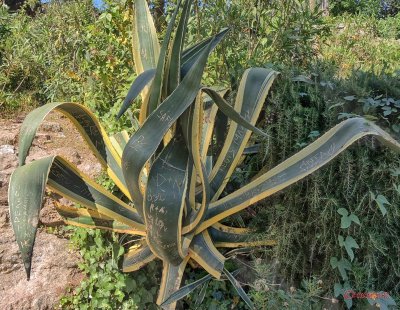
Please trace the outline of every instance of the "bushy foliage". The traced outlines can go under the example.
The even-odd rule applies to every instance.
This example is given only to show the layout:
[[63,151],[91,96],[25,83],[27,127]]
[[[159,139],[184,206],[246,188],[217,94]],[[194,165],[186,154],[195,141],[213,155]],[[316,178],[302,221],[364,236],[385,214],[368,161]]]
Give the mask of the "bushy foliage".
[[189,24],[188,35],[188,46],[199,38],[208,36],[224,27],[230,26],[229,35],[209,60],[209,69],[206,73],[206,77],[212,83],[216,81],[229,81],[232,75],[235,81],[247,67],[254,66],[264,66],[269,63],[275,62],[305,66],[320,55],[320,48],[329,33],[329,29],[319,9],[311,10],[307,1],[241,1],[237,0],[229,1],[213,1],[198,6]]
[[87,25],[94,21],[95,17],[90,0],[81,2],[69,2],[62,5],[56,3],[46,6],[47,13],[38,15],[34,18],[28,16],[22,11],[10,15],[5,6],[1,6],[1,27],[7,29],[6,33],[2,35],[2,55],[0,71],[0,86],[2,90],[0,101],[2,110],[9,111],[15,109],[22,109],[43,104],[50,100],[72,100],[81,90],[71,87],[71,74],[78,65],[79,61],[76,52],[83,47],[82,35]]
[[[400,201],[400,196],[397,190],[400,162],[397,156],[378,146],[374,140],[365,140],[358,144],[369,144],[370,148],[354,147],[324,169],[286,191],[269,199],[254,209],[260,215],[251,220],[260,231],[264,231],[267,224],[270,237],[278,238],[278,244],[273,250],[280,267],[278,272],[283,276],[285,287],[296,285],[303,279],[314,275],[324,280],[323,289],[330,291],[336,283],[344,283],[357,292],[386,291],[399,299],[400,289],[398,279],[400,272],[398,258],[399,245],[398,241],[400,213],[397,206]],[[400,76],[377,75],[355,70],[347,79],[337,79],[331,67],[323,65],[312,67],[307,76],[299,75],[301,71],[286,70],[284,75],[291,74],[293,79],[282,79],[273,92],[265,112],[264,127],[271,135],[258,159],[250,160],[242,171],[257,171],[264,165],[272,167],[316,139],[319,135],[344,118],[360,115],[374,120],[395,135],[398,131],[400,98],[399,94]],[[340,259],[349,263],[348,275],[343,276],[337,268]],[[351,251],[340,236],[354,238],[345,240],[354,245]]]
[[400,10],[400,3],[396,0],[333,0],[329,1],[330,7],[330,12],[334,15],[340,15],[344,13],[357,14],[369,16],[384,17],[393,16],[397,14]]
[[0,11],[1,54],[0,73],[0,111],[7,112],[22,110],[29,110],[33,107],[54,101],[69,101],[83,103],[101,118],[109,131],[116,132],[124,123],[117,124],[113,119],[127,91],[134,76],[131,47],[131,3],[127,1],[111,1],[106,11],[101,13],[94,9],[90,0],[81,1],[51,2],[45,6],[44,11],[31,18],[22,11],[11,15],[3,5]]
[[66,297],[62,298],[60,304],[63,309],[144,309],[148,310],[157,309],[154,305],[157,291],[157,283],[160,276],[159,271],[159,267],[156,262],[151,263],[144,269],[132,274],[122,273],[119,267],[119,263],[124,252],[124,248],[121,243],[126,242],[123,236],[103,232],[99,230],[92,230],[70,227],[71,241],[73,247],[80,251],[83,261],[79,265],[80,270],[88,277],[83,280],[79,286],[72,291]]

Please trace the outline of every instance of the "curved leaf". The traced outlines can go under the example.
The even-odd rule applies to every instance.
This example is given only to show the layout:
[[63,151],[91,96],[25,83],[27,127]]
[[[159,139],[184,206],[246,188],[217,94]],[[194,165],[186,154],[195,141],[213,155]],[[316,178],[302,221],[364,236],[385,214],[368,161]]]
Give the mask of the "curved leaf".
[[123,264],[122,266],[123,272],[133,272],[138,270],[147,264],[155,259],[156,257],[152,252],[148,246],[144,244],[138,244],[140,245],[135,245],[129,248],[128,252],[124,255]]
[[256,134],[260,135],[261,136],[268,136],[268,135],[253,125],[249,122],[237,112],[227,103],[225,99],[214,90],[209,88],[203,88],[203,91],[207,93],[214,101],[218,107],[221,111],[223,113],[232,121],[233,121]]
[[202,232],[194,237],[189,249],[190,257],[194,260],[201,266],[209,273],[216,278],[219,279],[223,270],[225,258],[216,248],[213,243],[207,231]]
[[155,152],[167,131],[184,111],[188,108],[195,98],[200,87],[201,77],[208,57],[209,49],[206,49],[198,61],[172,94],[152,113],[143,125],[130,139],[124,150],[122,159],[123,163],[123,171],[128,188],[131,194],[135,193],[134,201],[139,213],[143,217],[143,198],[140,189],[140,174],[146,163]]
[[[164,81],[166,62],[168,54],[168,49],[170,42],[173,29],[174,29],[175,21],[181,5],[181,0],[178,0],[175,10],[168,25],[161,48],[156,69],[156,71],[153,83],[149,93],[149,99],[147,104],[147,108],[146,115],[151,115],[152,112],[155,111],[161,100],[162,91],[164,87]],[[146,119],[146,117],[142,117],[142,119]]]
[[[185,268],[189,259],[188,255],[178,266],[174,266],[166,262],[163,262],[163,269],[161,282],[160,289],[157,300],[157,304],[160,305],[170,296],[179,289],[181,283]],[[165,310],[174,310],[176,306],[176,301],[162,307]]]
[[120,110],[117,115],[117,119],[119,119],[128,109],[132,103],[137,97],[153,79],[155,75],[155,69],[150,69],[148,70],[143,72],[139,75],[136,77],[129,90],[127,95],[124,100]]
[[248,229],[237,228],[229,227],[218,223],[207,229],[213,242],[217,248],[232,248],[262,246],[270,246],[278,244],[275,240],[265,239],[261,239],[250,230]]
[[169,53],[168,57],[166,70],[167,80],[167,85],[165,91],[166,91],[165,95],[168,96],[178,85],[181,79],[181,57],[184,40],[186,33],[187,25],[193,0],[186,0],[183,7],[183,11],[180,18],[176,32],[175,36],[173,39],[172,47]]
[[49,113],[55,110],[65,115],[73,124],[79,132],[84,140],[102,165],[107,171],[110,177],[127,197],[130,198],[130,194],[126,186],[121,167],[121,158],[118,153],[114,148],[108,136],[103,128],[94,115],[85,107],[79,104],[73,103],[49,103],[32,111],[27,116],[22,124],[19,139],[19,161],[20,165],[24,164],[37,130],[44,119]]
[[155,26],[146,0],[135,0],[134,5],[133,36],[133,53],[136,72],[138,75],[148,70],[156,68],[157,62],[159,58],[160,48]]
[[229,28],[225,28],[215,35],[208,38],[199,43],[198,43],[184,51],[182,55],[181,76],[184,77],[188,73],[191,68],[198,60],[203,51],[210,45],[210,52],[214,50],[215,48],[222,40],[229,31]]
[[8,197],[10,208],[10,216],[17,242],[19,246],[24,263],[28,279],[30,276],[31,262],[33,249],[38,223],[40,209],[41,209],[47,183],[49,188],[61,195],[92,210],[96,211],[129,226],[132,230],[136,230],[138,234],[145,234],[145,230],[144,225],[140,222],[140,218],[135,210],[114,196],[110,194],[100,186],[78,171],[65,160],[58,156],[53,156],[34,161],[16,169],[13,173],[11,177],[9,186]]
[[242,299],[243,299],[250,309],[254,309],[255,310],[255,308],[253,304],[248,296],[244,291],[239,282],[230,274],[228,270],[224,268],[223,271],[226,276],[231,283],[234,287],[237,292]]
[[185,297],[195,290],[197,288],[205,283],[207,283],[212,277],[209,273],[208,275],[183,287],[178,290],[170,295],[160,306],[163,307],[170,304],[175,302]]
[[187,253],[184,254],[182,236],[182,220],[186,194],[187,184],[187,174],[188,152],[182,140],[174,138],[155,161],[151,168],[148,179],[147,184],[144,203],[144,215],[147,231],[147,242],[153,253],[162,259],[174,265],[179,265]]
[[[278,73],[274,71],[262,68],[251,68],[245,72],[239,87],[234,106],[234,111],[247,121],[250,125],[254,126],[258,118],[267,96],[270,88]],[[225,137],[223,146],[210,175],[210,181],[212,193],[212,200],[217,200],[228,182],[241,157],[245,147],[252,133],[241,125],[231,121],[228,132]],[[234,113],[230,108],[229,117],[233,117]],[[235,116],[235,119],[239,122],[242,121]],[[227,128],[222,128],[224,134]],[[218,96],[213,96],[219,101]]]
[[326,164],[342,152],[354,142],[363,137],[369,135],[376,136],[379,141],[400,153],[400,144],[393,139],[385,132],[377,126],[372,123],[361,118],[351,118],[339,124],[330,130],[317,140],[290,158],[235,192],[211,204],[204,221],[197,231],[201,231],[213,225],[222,219],[239,211],[275,193],[304,178]]
[[143,234],[143,232],[133,229],[129,226],[121,223],[97,211],[88,209],[71,207],[62,205],[56,203],[56,209],[67,225],[95,229],[101,229],[108,230],[124,234],[133,234],[131,235]]

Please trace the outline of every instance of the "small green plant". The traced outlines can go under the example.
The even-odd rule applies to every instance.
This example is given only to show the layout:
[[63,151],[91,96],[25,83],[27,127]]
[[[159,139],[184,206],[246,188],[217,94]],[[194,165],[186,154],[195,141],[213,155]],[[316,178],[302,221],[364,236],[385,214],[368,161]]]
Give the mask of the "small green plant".
[[[349,310],[353,305],[353,300],[350,292],[354,292],[351,286],[349,279],[348,272],[355,272],[355,267],[353,263],[355,256],[354,249],[358,249],[360,248],[356,240],[350,235],[348,231],[351,225],[361,225],[358,216],[353,213],[349,214],[348,210],[344,208],[340,208],[336,211],[341,215],[341,224],[340,226],[343,232],[347,232],[346,239],[342,234],[338,235],[339,246],[345,249],[347,256],[350,260],[344,257],[342,257],[339,261],[337,257],[331,257],[330,262],[333,269],[337,269],[339,272],[343,283],[334,283],[334,296],[337,297],[341,296]],[[380,292],[385,294],[384,298],[380,297],[374,298],[365,298],[356,302],[360,304],[366,305],[366,302],[373,306],[375,305],[382,309],[389,309],[388,306],[396,306],[396,303],[388,293]],[[387,211],[382,204],[390,204],[384,196],[380,195],[376,196],[371,192],[371,199],[375,201],[379,207],[383,217],[386,215]],[[371,297],[374,292],[370,291]]]
[[[202,76],[209,54],[226,35],[227,29],[184,50],[183,44],[192,1],[179,2],[170,20],[163,43],[159,46],[155,29],[146,1],[135,0],[134,54],[137,77],[130,89],[119,114],[123,114],[138,95],[142,94],[142,107],[138,118],[139,128],[130,138],[125,132],[110,138],[93,114],[84,106],[73,103],[50,103],[30,112],[22,126],[19,144],[19,166],[10,179],[9,196],[11,219],[28,277],[30,276],[32,255],[39,214],[46,186],[84,208],[57,206],[58,211],[67,224],[84,227],[105,229],[139,237],[123,257],[122,267],[125,272],[135,271],[159,258],[163,263],[163,271],[157,303],[167,309],[175,309],[176,302],[213,277],[227,279],[248,306],[254,308],[253,304],[241,285],[225,267],[226,249],[233,248],[276,244],[273,240],[257,239],[250,229],[227,226],[225,219],[306,177],[329,162],[361,137],[371,135],[396,151],[400,151],[400,145],[384,131],[371,122],[361,118],[351,118],[334,127],[296,154],[236,191],[227,192],[226,187],[247,146],[252,144],[251,132],[263,137],[269,136],[255,126],[277,72],[263,68],[249,68],[239,84],[233,106],[225,100],[227,91],[201,86]],[[60,156],[52,156],[24,164],[38,127],[47,114],[54,110],[61,112],[72,121],[123,195],[118,198],[89,178]],[[190,261],[194,261],[209,273],[205,277],[180,288],[186,265]],[[115,259],[123,254],[119,246]],[[113,294],[121,296],[117,289]],[[315,131],[310,138],[318,136]]]
[[157,292],[158,267],[156,262],[149,263],[146,267],[134,274],[135,277],[128,273],[122,273],[118,267],[118,263],[124,252],[124,248],[121,244],[122,237],[118,238],[116,234],[96,229],[89,229],[70,227],[71,241],[74,248],[79,249],[83,261],[79,265],[80,270],[87,276],[74,291],[61,299],[60,304],[65,309],[156,309],[153,302]]

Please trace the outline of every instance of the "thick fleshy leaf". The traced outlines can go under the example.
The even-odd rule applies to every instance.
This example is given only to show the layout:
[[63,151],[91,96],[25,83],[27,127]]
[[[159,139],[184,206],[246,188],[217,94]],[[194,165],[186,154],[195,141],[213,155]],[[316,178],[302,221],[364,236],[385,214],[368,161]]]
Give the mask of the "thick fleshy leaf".
[[56,202],[56,209],[57,211],[63,219],[64,222],[68,225],[86,228],[97,229],[101,229],[108,230],[124,234],[131,234],[133,235],[142,234],[145,232],[132,229],[130,226],[121,223],[107,216],[96,211],[82,208],[78,208],[60,205]]
[[268,135],[253,125],[243,117],[237,112],[235,111],[233,107],[229,105],[226,101],[219,93],[212,89],[208,88],[203,88],[203,91],[207,93],[214,101],[218,107],[221,111],[223,113],[232,121],[236,122],[237,124],[242,126],[256,134],[260,135],[261,136],[268,136]]
[[133,38],[133,49],[135,68],[138,75],[148,70],[156,68],[160,52],[160,48],[155,26],[146,0],[135,0],[134,3]]
[[195,289],[212,279],[212,276],[209,274],[202,278],[189,284],[185,286],[184,286],[169,296],[160,306],[163,307],[170,304],[175,302],[185,297],[195,290]]
[[147,242],[153,253],[162,259],[174,265],[179,265],[187,254],[182,247],[183,246],[182,233],[182,220],[186,194],[187,184],[187,178],[188,152],[182,139],[174,138],[155,161],[151,168],[147,183],[144,204],[144,215],[147,231]]
[[212,241],[207,231],[203,231],[203,232],[195,236],[191,244],[189,249],[190,257],[194,260],[208,272],[216,278],[219,279],[221,276],[224,267],[225,257],[217,250]]
[[135,209],[113,195],[92,180],[87,176],[75,168],[72,164],[57,155],[53,161],[49,173],[48,187],[54,191],[76,203],[81,204],[89,209],[94,210],[119,221],[134,228],[136,228],[144,232],[145,228],[139,215]]
[[182,77],[186,76],[186,75],[194,64],[195,64],[203,51],[210,45],[210,51],[213,51],[218,44],[219,44],[229,31],[229,28],[225,28],[215,35],[210,37],[199,43],[198,43],[184,51],[182,55],[181,73]]
[[19,246],[24,263],[28,278],[30,277],[31,262],[40,209],[41,209],[46,185],[52,190],[74,202],[79,204],[108,217],[117,220],[121,223],[129,226],[132,230],[136,230],[138,234],[144,235],[145,229],[136,211],[125,203],[109,193],[85,175],[79,172],[70,164],[65,160],[57,156],[52,156],[35,161],[20,167],[15,170],[11,176],[8,194],[11,219],[17,242]]
[[72,122],[103,167],[106,168],[108,173],[111,178],[125,195],[130,198],[130,194],[126,187],[121,166],[121,158],[118,153],[114,148],[107,134],[95,116],[85,107],[79,104],[73,103],[49,103],[32,111],[27,116],[22,124],[19,139],[19,161],[20,165],[24,164],[37,130],[47,115],[54,110],[62,113]]
[[155,259],[156,257],[145,243],[140,243],[129,248],[128,252],[124,255],[123,264],[122,266],[123,272],[133,272],[138,270],[147,264]]
[[261,144],[254,144],[256,145],[249,146],[244,149],[243,154],[244,155],[256,154],[260,152]]
[[[208,207],[210,196],[210,188],[206,170],[202,160],[200,146],[201,148],[201,143],[203,102],[201,93],[199,93],[194,103],[181,117],[181,124],[186,143],[190,151],[192,164],[192,168],[190,176],[190,180],[188,196],[189,196],[188,202],[190,207],[188,210],[184,224],[183,233],[185,234],[196,229],[202,220]],[[199,180],[201,187],[201,204],[198,208],[196,197],[196,187]]]
[[[160,305],[166,300],[167,300],[170,295],[179,290],[185,268],[189,259],[188,255],[181,263],[180,265],[176,266],[163,261],[163,269],[161,282],[160,289],[157,300],[157,304]],[[165,310],[174,310],[176,307],[176,301],[162,307]]]
[[124,149],[126,145],[129,140],[129,136],[126,130],[124,130],[110,137],[110,140],[114,148],[118,154],[120,158],[122,158],[122,154]]
[[28,280],[30,279],[32,254],[39,220],[39,214],[42,203],[44,197],[45,185],[50,166],[49,160],[38,160],[29,165],[24,166],[16,169],[12,175],[10,181],[8,195],[8,199],[10,207],[10,217],[14,232],[21,254]]
[[[175,25],[175,21],[181,5],[181,0],[178,0],[175,10],[168,25],[163,41],[160,52],[160,56],[159,56],[155,75],[152,86],[149,93],[149,99],[147,104],[147,108],[146,115],[151,115],[155,111],[157,107],[161,102],[161,98],[163,89],[166,85],[164,80],[166,63],[168,55],[168,50],[170,43],[172,32]],[[147,117],[143,118],[141,119],[146,119]]]
[[184,4],[182,12],[177,28],[175,37],[173,39],[172,47],[169,53],[166,68],[166,72],[167,84],[165,88],[165,96],[168,96],[178,85],[181,79],[180,72],[181,74],[181,57],[187,26],[188,21],[193,0],[186,0]]
[[198,230],[199,231],[203,230],[218,222],[222,219],[239,211],[275,193],[304,178],[329,162],[353,143],[363,137],[369,135],[374,136],[380,141],[395,151],[400,152],[400,144],[392,138],[385,132],[377,126],[370,122],[362,118],[353,118],[340,123],[314,142],[301,151],[269,171],[235,192],[211,204],[204,221]]
[[265,239],[261,239],[250,230],[245,228],[237,228],[231,227],[218,223],[207,229],[213,242],[217,248],[232,248],[258,246],[270,246],[278,244],[275,240]]
[[248,296],[245,292],[240,284],[232,275],[225,267],[223,271],[225,275],[234,287],[237,292],[242,299],[243,299],[250,309],[256,309]]
[[[134,0],[133,38],[132,47],[136,74],[139,75],[148,70],[155,69],[157,65],[160,54],[160,46],[159,44],[155,26],[146,0]],[[142,124],[147,116],[147,109],[149,92],[150,88],[149,87],[145,87],[142,93],[142,104],[139,119],[139,123]]]
[[[246,121],[252,126],[254,126],[263,107],[270,88],[278,73],[274,71],[262,68],[252,68],[245,72],[241,81],[233,109]],[[243,126],[231,121],[228,132],[224,138],[224,146],[219,154],[210,176],[210,180],[212,193],[212,200],[216,200],[220,195],[228,182],[230,177],[235,169],[250,138],[251,132]],[[225,106],[228,118],[233,118],[233,111],[228,112]],[[221,99],[213,93],[208,94],[218,101]],[[235,116],[237,123],[242,121]],[[249,127],[252,129],[255,127]]]
[[128,109],[131,105],[132,103],[137,97],[153,79],[155,75],[155,69],[150,69],[148,70],[143,72],[139,75],[136,77],[129,90],[127,95],[124,100],[120,110],[117,115],[117,119],[119,119]]
[[155,152],[169,128],[173,125],[181,114],[188,108],[195,98],[200,87],[201,78],[207,59],[209,52],[207,48],[197,62],[176,89],[149,117],[143,125],[130,139],[123,153],[123,171],[128,189],[137,196],[133,197],[136,206],[139,213],[143,217],[143,211],[140,206],[143,206],[143,197],[140,188],[140,174],[146,163]]

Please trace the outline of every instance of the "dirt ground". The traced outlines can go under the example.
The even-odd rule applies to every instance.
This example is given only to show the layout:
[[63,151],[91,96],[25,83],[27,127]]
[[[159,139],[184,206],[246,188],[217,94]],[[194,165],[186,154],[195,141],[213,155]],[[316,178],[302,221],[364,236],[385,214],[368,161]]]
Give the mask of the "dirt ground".
[[[40,219],[42,223],[36,239],[32,267],[31,280],[27,281],[18,249],[10,223],[7,194],[10,175],[17,166],[18,145],[18,133],[24,117],[12,120],[0,119],[0,309],[4,310],[13,309],[51,309],[58,308],[59,299],[66,293],[68,289],[77,285],[84,278],[76,266],[80,259],[79,254],[71,250],[67,239],[46,232],[46,226],[53,226],[60,223],[60,219],[54,209],[52,200],[47,198],[42,209]],[[64,116],[55,113],[48,116],[38,132],[29,155],[27,162],[52,155],[61,155],[76,165],[82,171],[89,175],[94,176],[100,173],[101,167],[87,147],[78,132]]]

